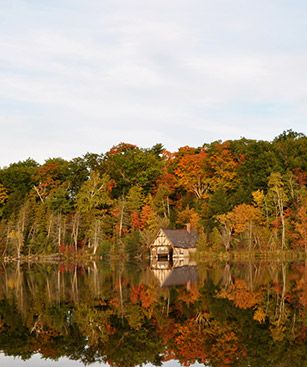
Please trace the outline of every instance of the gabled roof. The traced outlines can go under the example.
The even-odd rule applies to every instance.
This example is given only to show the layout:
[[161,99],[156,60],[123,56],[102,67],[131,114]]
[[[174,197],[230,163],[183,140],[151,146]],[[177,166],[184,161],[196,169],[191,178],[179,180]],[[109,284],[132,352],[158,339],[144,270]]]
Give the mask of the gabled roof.
[[190,231],[190,232],[185,229],[174,229],[176,230],[168,229],[162,229],[165,235],[172,244],[174,247],[185,248],[192,248],[196,247],[196,244],[198,239],[198,235],[197,231],[193,230]]

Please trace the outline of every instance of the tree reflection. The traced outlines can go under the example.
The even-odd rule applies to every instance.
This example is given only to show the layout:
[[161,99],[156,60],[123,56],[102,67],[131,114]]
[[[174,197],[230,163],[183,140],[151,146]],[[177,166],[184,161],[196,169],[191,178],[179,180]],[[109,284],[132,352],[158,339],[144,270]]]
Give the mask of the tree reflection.
[[139,268],[130,264],[100,264],[93,262],[86,264],[24,264],[18,263],[0,266],[0,349],[6,354],[26,359],[39,352],[44,358],[56,359],[63,356],[89,364],[96,361],[107,362],[113,366],[134,366],[149,362],[159,366],[163,361],[177,359],[184,365],[189,365],[196,361],[216,367],[223,366],[304,366],[306,338],[306,268],[304,263],[263,262],[234,264],[228,263],[213,263],[200,267],[176,266],[166,270],[161,269]]

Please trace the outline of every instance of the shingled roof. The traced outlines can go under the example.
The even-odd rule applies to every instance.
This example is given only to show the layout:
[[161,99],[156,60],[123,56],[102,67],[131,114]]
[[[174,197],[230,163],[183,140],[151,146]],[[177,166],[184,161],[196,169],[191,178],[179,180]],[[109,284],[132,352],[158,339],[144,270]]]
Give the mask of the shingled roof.
[[174,247],[185,248],[192,248],[196,247],[196,244],[198,239],[198,235],[197,231],[193,230],[190,231],[190,232],[185,229],[178,229],[174,230],[170,229],[163,229],[163,231],[168,239],[173,245]]

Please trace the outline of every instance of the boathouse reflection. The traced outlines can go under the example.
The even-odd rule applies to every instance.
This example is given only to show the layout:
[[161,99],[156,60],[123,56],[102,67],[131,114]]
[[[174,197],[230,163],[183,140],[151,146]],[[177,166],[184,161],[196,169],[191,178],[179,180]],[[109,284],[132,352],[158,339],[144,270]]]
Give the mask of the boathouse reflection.
[[159,261],[154,258],[151,261],[151,270],[156,278],[159,282],[160,286],[164,288],[173,286],[186,285],[189,289],[192,283],[197,283],[198,278],[197,269],[196,263],[187,258],[177,259],[172,260],[168,261]]

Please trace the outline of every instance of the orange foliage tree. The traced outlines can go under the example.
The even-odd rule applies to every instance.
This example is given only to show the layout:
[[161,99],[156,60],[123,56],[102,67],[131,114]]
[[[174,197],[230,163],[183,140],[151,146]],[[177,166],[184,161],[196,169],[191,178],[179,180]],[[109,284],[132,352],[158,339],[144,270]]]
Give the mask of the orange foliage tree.
[[208,197],[209,182],[208,177],[205,171],[205,163],[207,155],[203,149],[198,152],[193,148],[188,147],[184,147],[179,149],[178,156],[178,161],[177,165],[175,169],[175,173],[178,178],[178,185],[185,189],[187,192],[191,192],[199,199],[204,199]]
[[229,142],[225,142],[223,143],[215,143],[207,150],[206,161],[206,169],[207,177],[210,176],[210,191],[214,192],[221,189],[226,191],[235,187],[238,182],[238,176],[237,171],[239,163],[233,153],[231,152]]

